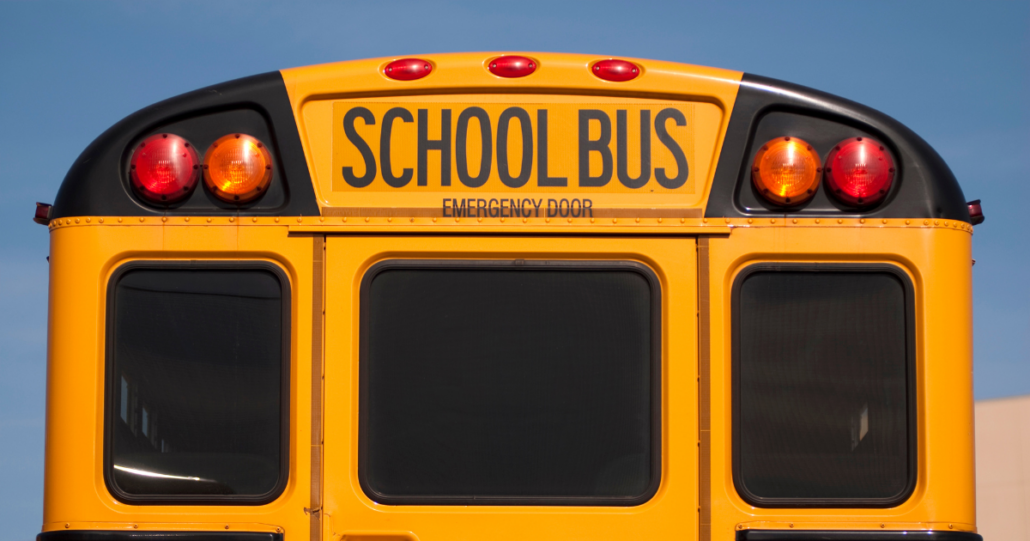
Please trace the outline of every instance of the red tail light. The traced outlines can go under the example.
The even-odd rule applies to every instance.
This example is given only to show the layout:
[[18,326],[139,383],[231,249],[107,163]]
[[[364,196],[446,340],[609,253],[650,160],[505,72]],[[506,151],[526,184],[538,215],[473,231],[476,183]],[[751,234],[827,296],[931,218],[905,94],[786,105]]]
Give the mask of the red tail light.
[[894,160],[881,143],[866,137],[857,137],[845,140],[836,145],[828,157],[825,169],[827,189],[839,199],[851,205],[866,206],[873,205],[885,198],[891,187],[895,174]]
[[510,78],[514,78],[523,77],[531,74],[535,71],[537,64],[534,60],[521,56],[503,56],[489,61],[488,70],[493,74],[501,77]]
[[392,61],[383,68],[383,74],[392,79],[404,81],[416,80],[424,77],[430,74],[433,68],[431,64],[425,60],[410,58]]
[[592,65],[591,71],[594,75],[604,80],[616,82],[623,82],[631,80],[635,78],[639,75],[640,71],[639,67],[634,63],[623,60],[611,59],[599,61]]
[[198,183],[199,173],[199,158],[193,146],[183,138],[172,134],[164,133],[151,136],[141,142],[134,152],[130,162],[130,176],[132,185],[139,195],[150,202],[159,203],[172,203],[183,199],[191,193]]

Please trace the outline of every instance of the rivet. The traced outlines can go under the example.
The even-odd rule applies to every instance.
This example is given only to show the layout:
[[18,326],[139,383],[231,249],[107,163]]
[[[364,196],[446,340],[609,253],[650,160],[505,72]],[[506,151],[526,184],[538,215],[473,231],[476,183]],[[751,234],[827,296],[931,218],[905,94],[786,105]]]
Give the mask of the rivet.
[[119,217],[117,221],[120,223],[123,221],[123,218]]
[[500,218],[500,222],[503,223],[505,222],[505,218],[501,217],[503,218]]
[[281,533],[281,528],[277,527],[275,531],[277,532],[275,533]]
[[[348,217],[344,217],[343,216],[342,220],[345,224],[348,220]],[[276,221],[278,221],[278,218],[276,218]]]
[[954,525],[953,524],[949,524],[948,527],[949,529],[953,529],[954,527]]
[[[100,223],[104,223],[104,218],[99,218],[98,221]],[[187,218],[187,222],[189,219],[190,218]]]
[[546,223],[550,223],[551,219],[550,221],[550,218],[546,218],[545,221]]
[[[190,217],[185,217],[184,220],[185,222],[189,222],[190,221]],[[101,218],[101,222],[103,221]]]
[[132,525],[133,529],[138,529],[138,525],[136,524],[134,524]]
[[837,222],[838,224],[842,224],[843,223],[843,219],[838,219]]
[[793,523],[789,523],[789,527],[792,528],[794,527],[794,524]]
[[455,223],[459,223],[460,222],[460,218],[455,217],[457,218],[454,219]]
[[880,526],[881,528],[885,528],[885,524],[882,524],[881,522]]
[[883,219],[882,222],[883,224],[887,224],[888,222],[888,220],[887,219]]
[[140,217],[139,220],[142,224],[145,220],[145,218],[144,217]]
[[946,226],[948,226],[948,222],[946,220],[943,225]]
[[613,218],[612,221],[613,225],[614,224],[618,223],[618,219],[617,218]]
[[[233,223],[235,221],[235,217],[230,217],[229,220],[230,223]],[[297,220],[300,221],[300,219]]]
[[212,221],[212,218],[208,217],[206,221],[209,223]]
[[929,221],[928,220],[924,220],[923,225],[929,225]]
[[910,225],[911,221],[912,220],[905,220],[905,225]]
[[635,223],[639,223],[640,222],[640,218],[638,217],[639,218],[635,218]]
[[[167,217],[162,217],[162,222],[167,222]],[[87,221],[88,223],[88,218]]]
[[725,223],[729,224],[731,221],[731,219],[729,218],[725,218]]
[[408,220],[412,223],[413,223],[415,219],[413,218],[415,217],[413,217]]
[[[252,220],[253,223],[255,223],[259,220],[258,219],[257,217],[253,217]],[[323,220],[325,219],[321,219],[319,220]]]
[[523,223],[527,223],[528,219],[527,218],[523,218],[522,221]]
[[227,530],[229,529],[229,525],[225,525],[225,529]]
[[936,225],[934,226],[939,225],[939,220],[934,220],[934,225]]
[[737,526],[738,531],[739,529],[740,531],[743,527],[743,525],[739,524]]
[[324,217],[320,217],[319,220],[320,222],[324,222],[325,218]]
[[90,223],[91,222],[91,218],[86,217],[88,218],[85,219],[86,223]]
[[302,223],[303,218],[300,216],[297,217],[297,222],[300,223]]
[[776,220],[774,219],[770,219],[770,223],[773,224],[777,223],[776,222]]
[[388,217],[387,220],[388,222],[392,222],[392,217]]
[[[680,221],[681,224],[685,223],[685,218],[682,218],[681,216]],[[707,219],[704,219],[705,223],[707,223]],[[728,219],[727,222],[729,221]]]
[[75,223],[79,223],[80,221],[80,219],[78,218],[76,218],[74,219]]
[[749,218],[746,222],[750,224],[753,223],[753,219]]
[[595,218],[591,218],[590,221],[590,223],[595,223]]
[[482,216],[481,218],[480,216],[478,219],[477,217],[477,222],[480,222],[480,224],[483,220]]
[[821,220],[820,219],[816,219],[813,221],[817,224],[820,224],[821,222]]
[[663,220],[660,216],[657,220],[658,223],[662,223]]
[[798,220],[797,219],[793,219],[792,222],[793,224],[797,224],[798,222]]
[[435,217],[433,217],[432,220],[434,223],[437,222],[437,218]]
[[66,530],[68,528],[70,528],[70,524],[68,523],[66,523],[65,526]]
[[571,218],[569,218],[567,219],[568,223],[572,223],[573,221],[573,219]]
[[277,223],[279,223],[280,219],[279,217],[275,217],[274,220]]
[[[702,219],[703,223],[708,223],[708,219],[706,218]],[[683,223],[684,219],[682,217],[681,219],[681,223]]]
[[367,222],[371,221],[370,220],[370,217],[365,217],[364,221]]
[[866,224],[866,220],[863,218],[864,219],[860,219],[860,223],[864,224],[865,222]]

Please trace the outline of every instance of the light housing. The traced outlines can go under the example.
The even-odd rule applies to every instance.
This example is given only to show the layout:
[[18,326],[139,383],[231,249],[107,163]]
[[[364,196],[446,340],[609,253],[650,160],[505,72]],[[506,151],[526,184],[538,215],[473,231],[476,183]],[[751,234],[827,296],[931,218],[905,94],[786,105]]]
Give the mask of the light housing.
[[141,142],[134,151],[130,161],[130,181],[137,194],[146,201],[158,204],[170,204],[181,200],[190,195],[198,183],[199,171],[199,159],[194,147],[182,137],[167,133],[160,133],[148,137]]
[[205,154],[203,166],[205,184],[213,195],[226,202],[241,204],[258,198],[266,192],[272,176],[273,164],[271,155],[264,144],[256,138],[249,135],[236,133],[221,137],[210,146]]
[[887,195],[892,185],[895,174],[894,161],[887,149],[880,143],[867,137],[854,137],[842,141],[835,146],[828,156],[825,171],[827,190],[844,203],[855,206],[871,206],[883,200]]
[[488,64],[488,71],[497,76],[507,78],[517,78],[527,76],[535,72],[537,66],[537,62],[530,58],[522,56],[513,55],[509,56],[502,56],[491,60]]
[[591,67],[591,72],[596,76],[601,79],[614,82],[623,82],[631,80],[637,77],[640,73],[640,68],[635,64],[628,61],[616,59],[609,59],[596,62]]
[[383,74],[389,78],[402,81],[416,80],[424,77],[428,75],[432,72],[433,67],[431,63],[422,59],[410,58],[405,58],[392,61],[384,66],[383,70]]
[[778,205],[789,206],[800,204],[814,196],[820,179],[821,167],[820,158],[810,144],[796,137],[785,136],[768,141],[757,151],[752,167],[752,181],[759,194],[766,199]]

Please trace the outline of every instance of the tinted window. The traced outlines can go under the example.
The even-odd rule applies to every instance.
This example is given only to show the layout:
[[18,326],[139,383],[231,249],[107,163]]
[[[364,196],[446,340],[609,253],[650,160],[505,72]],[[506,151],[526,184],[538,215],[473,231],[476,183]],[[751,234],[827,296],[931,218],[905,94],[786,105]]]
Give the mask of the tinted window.
[[285,304],[284,279],[264,265],[229,269],[195,265],[191,268],[135,268],[122,273],[111,287],[109,323],[108,479],[115,494],[132,499],[191,497],[242,499],[271,495],[285,478],[282,417],[285,406]]
[[384,503],[459,503],[633,504],[650,498],[658,483],[658,290],[649,271],[630,265],[575,266],[511,265],[493,267],[471,264],[441,268],[415,263],[391,263],[367,276],[362,295],[360,471],[362,485],[371,498]]
[[738,283],[736,310],[736,481],[744,496],[759,503],[800,502],[847,505],[864,502],[889,504],[906,495],[914,473],[910,459],[912,440],[908,373],[911,362],[911,303],[906,278],[892,272],[833,270],[832,266],[813,270],[754,271]]

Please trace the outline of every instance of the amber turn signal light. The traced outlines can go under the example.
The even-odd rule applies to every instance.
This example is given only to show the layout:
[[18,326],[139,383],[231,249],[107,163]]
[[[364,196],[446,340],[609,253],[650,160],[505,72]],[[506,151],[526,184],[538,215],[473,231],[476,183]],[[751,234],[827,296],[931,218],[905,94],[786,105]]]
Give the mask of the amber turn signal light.
[[254,137],[243,134],[230,134],[216,140],[207,151],[204,158],[203,169],[205,185],[218,198],[231,203],[245,203],[260,197],[268,188],[272,175],[272,158],[264,144]]
[[762,146],[756,155],[752,168],[752,180],[757,191],[766,199],[779,205],[795,205],[806,201],[814,195],[818,187],[821,171],[821,160],[809,143],[795,137],[782,137],[768,141]]

